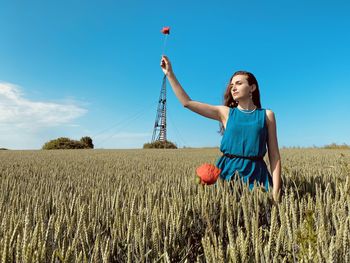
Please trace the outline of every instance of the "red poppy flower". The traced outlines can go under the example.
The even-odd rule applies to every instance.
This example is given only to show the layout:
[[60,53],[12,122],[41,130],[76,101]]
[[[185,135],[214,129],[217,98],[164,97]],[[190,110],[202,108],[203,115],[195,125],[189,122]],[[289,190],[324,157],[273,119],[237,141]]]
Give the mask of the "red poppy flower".
[[217,180],[221,172],[221,169],[212,164],[204,163],[196,169],[197,176],[199,177],[200,181],[201,184],[205,184],[209,185],[214,184]]
[[160,31],[164,34],[170,34],[170,27],[163,27],[164,28]]

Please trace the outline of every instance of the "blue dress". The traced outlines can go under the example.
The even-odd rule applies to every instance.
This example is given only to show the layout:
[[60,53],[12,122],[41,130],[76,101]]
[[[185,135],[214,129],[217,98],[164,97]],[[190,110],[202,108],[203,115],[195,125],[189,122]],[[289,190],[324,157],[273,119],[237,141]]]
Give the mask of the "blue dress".
[[[224,133],[221,141],[220,150],[223,153],[238,155],[243,157],[250,156],[255,156],[264,157],[267,151],[266,145],[267,145],[268,134],[266,122],[266,109],[257,109],[251,113],[251,110],[241,110],[235,107],[229,109],[229,115]],[[216,166],[221,169],[220,179],[229,181],[234,176],[236,171],[237,171],[244,183],[248,183],[250,190],[254,187],[254,180],[268,191],[269,185],[273,186],[272,177],[268,170],[264,160],[252,160],[240,157],[235,157],[231,158],[223,155],[216,161]]]

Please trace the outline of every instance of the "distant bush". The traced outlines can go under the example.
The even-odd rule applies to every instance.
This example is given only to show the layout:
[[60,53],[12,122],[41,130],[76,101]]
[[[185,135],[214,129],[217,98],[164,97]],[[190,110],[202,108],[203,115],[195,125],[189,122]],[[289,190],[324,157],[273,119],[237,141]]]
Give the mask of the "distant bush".
[[93,149],[94,147],[93,143],[91,138],[87,136],[83,137],[80,139],[80,141],[81,143],[85,144],[88,148]]
[[337,143],[331,143],[333,144],[326,145],[322,148],[329,149],[350,149],[350,145],[345,144],[345,143],[341,145],[335,144]]
[[94,146],[90,137],[86,136],[80,139],[80,141],[74,140],[72,140],[66,137],[61,137],[50,141],[45,143],[42,148],[44,150],[63,149],[93,149]]
[[0,150],[9,150],[5,148],[4,148],[0,148]]
[[177,149],[177,146],[173,143],[169,141],[166,140],[165,142],[160,141],[156,141],[152,143],[145,143],[143,146],[144,149],[165,149]]

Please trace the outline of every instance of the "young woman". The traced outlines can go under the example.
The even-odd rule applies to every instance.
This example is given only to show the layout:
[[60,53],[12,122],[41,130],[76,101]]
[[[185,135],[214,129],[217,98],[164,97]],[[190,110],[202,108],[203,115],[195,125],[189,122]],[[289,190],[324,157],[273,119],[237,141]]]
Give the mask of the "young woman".
[[[276,130],[276,122],[274,114],[271,110],[261,108],[259,88],[257,81],[252,73],[244,71],[237,71],[231,77],[224,96],[224,105],[215,106],[191,100],[178,81],[173,71],[169,58],[166,56],[162,56],[161,61],[161,67],[164,73],[167,77],[175,94],[183,106],[203,116],[216,120],[220,122],[220,131],[223,136],[221,141],[220,150],[223,154],[216,162],[216,166],[221,169],[220,177],[225,180],[230,180],[237,170],[244,182],[249,184],[251,190],[255,182],[268,190],[271,185],[274,201],[279,200],[281,188],[281,163]],[[268,153],[272,177],[269,172],[263,158],[267,151],[266,144],[268,147]]]

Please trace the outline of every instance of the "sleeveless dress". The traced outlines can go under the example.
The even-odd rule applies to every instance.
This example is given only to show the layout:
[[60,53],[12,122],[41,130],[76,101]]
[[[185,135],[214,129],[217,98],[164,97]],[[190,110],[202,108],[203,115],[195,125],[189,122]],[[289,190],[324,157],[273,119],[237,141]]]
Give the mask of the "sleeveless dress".
[[[241,110],[235,107],[229,109],[229,115],[224,133],[221,141],[220,150],[223,153],[238,155],[243,157],[250,156],[259,156],[263,157],[267,151],[266,145],[267,145],[268,134],[266,122],[266,109],[256,108],[256,110],[252,112],[249,110]],[[240,157],[235,157],[231,158],[223,155],[216,161],[216,166],[221,169],[220,179],[229,181],[234,176],[236,171],[238,172],[240,179],[249,184],[249,189],[252,190],[254,186],[254,180],[268,191],[269,185],[273,187],[272,177],[268,170],[264,160],[252,160]]]

